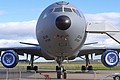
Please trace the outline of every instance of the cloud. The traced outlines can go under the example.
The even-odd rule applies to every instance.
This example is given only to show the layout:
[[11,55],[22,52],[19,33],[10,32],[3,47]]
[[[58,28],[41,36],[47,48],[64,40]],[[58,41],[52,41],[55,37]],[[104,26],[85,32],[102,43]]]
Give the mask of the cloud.
[[38,42],[34,40],[36,40],[35,30],[36,28],[36,22],[38,21],[35,20],[31,20],[33,21],[19,22],[12,22],[0,23],[0,46],[15,46],[19,44],[19,42],[23,41],[27,42],[25,41],[32,42],[36,42],[34,43]]
[[[120,13],[116,12],[113,12],[109,13],[104,13],[90,14],[85,14],[86,20],[89,21],[106,21],[112,23],[113,26],[120,30]],[[105,35],[97,34],[89,34],[87,38],[87,41],[86,42],[98,41],[100,44],[104,44],[109,45],[107,44],[112,45],[116,45],[114,44],[118,45],[117,44],[114,40],[109,37]]]
[[36,21],[34,20],[26,22],[14,22],[0,23],[0,39],[14,39],[12,40],[16,39],[14,40],[18,39],[22,39],[31,38],[31,37],[35,38],[35,33]]
[[29,45],[21,44],[19,43],[21,42],[25,42],[32,43],[36,43],[37,44],[38,43],[36,39],[29,38],[24,40],[19,40],[7,39],[1,39],[0,42],[0,47],[12,47],[10,46],[14,47],[27,46]]

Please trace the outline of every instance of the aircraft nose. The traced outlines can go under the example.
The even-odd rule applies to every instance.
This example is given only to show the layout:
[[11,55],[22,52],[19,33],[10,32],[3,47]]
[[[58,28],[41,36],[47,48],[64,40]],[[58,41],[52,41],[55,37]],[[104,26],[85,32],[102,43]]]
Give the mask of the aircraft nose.
[[69,17],[64,15],[57,17],[56,20],[56,25],[58,29],[63,30],[67,30],[71,25],[71,21]]

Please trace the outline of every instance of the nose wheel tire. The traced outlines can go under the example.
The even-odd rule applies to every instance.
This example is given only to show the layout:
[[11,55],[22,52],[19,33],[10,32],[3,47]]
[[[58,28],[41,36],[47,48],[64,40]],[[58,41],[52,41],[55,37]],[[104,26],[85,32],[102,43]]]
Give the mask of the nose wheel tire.
[[61,73],[59,72],[57,72],[57,79],[61,79]]
[[67,74],[66,71],[62,65],[62,67],[58,66],[56,66],[57,78],[58,79],[62,79],[60,78],[66,79],[67,78]]

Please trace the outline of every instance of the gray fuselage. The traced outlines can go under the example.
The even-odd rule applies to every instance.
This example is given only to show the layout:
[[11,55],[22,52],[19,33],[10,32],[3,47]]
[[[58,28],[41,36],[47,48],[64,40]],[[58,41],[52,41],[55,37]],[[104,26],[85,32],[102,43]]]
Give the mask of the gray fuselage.
[[62,2],[58,2],[60,3],[55,3],[49,6],[43,11],[38,20],[36,28],[36,33],[37,39],[39,43],[41,48],[45,53],[46,54],[52,57],[58,57],[62,56],[67,57],[77,56],[78,53],[80,49],[83,45],[85,41],[86,35],[85,30],[86,32],[86,26],[87,24],[83,14],[80,12],[78,12],[77,8],[72,5],[68,3]]

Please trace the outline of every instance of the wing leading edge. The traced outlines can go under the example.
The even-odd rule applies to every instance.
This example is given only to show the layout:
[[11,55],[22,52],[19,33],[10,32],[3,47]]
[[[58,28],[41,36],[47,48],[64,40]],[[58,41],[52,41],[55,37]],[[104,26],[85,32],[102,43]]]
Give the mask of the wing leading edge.
[[40,46],[33,46],[29,47],[8,47],[0,48],[0,51],[13,50],[19,55],[23,55],[24,53],[38,56],[42,57],[42,52]]
[[96,47],[84,45],[80,50],[78,54],[78,58],[80,56],[82,56],[95,53],[95,55],[99,55],[103,53],[107,50],[115,50],[119,52],[120,52],[120,46],[110,46],[112,47],[104,46],[100,47],[102,46],[98,47]]

